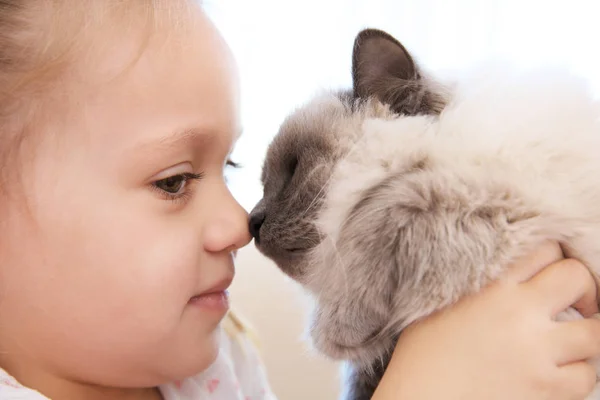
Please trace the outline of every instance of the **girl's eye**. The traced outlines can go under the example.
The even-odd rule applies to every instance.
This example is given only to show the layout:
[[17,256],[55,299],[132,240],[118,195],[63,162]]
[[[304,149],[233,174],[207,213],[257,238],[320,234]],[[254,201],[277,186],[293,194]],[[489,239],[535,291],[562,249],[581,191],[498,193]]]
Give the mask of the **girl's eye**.
[[[192,193],[188,186],[191,181],[203,179],[204,173],[195,174],[197,173],[182,173],[180,174],[174,175],[152,182],[151,187],[158,192],[164,199],[182,201],[186,200]],[[225,164],[230,167],[239,168],[238,164],[228,159]]]
[[168,193],[173,194],[177,194],[185,185],[186,181],[183,175],[176,175],[168,178],[157,181],[155,184],[158,188]]
[[188,173],[181,174],[175,175],[154,182],[153,186],[170,196],[175,197],[179,195],[185,191],[187,183],[191,180],[197,180],[202,178],[202,174]]

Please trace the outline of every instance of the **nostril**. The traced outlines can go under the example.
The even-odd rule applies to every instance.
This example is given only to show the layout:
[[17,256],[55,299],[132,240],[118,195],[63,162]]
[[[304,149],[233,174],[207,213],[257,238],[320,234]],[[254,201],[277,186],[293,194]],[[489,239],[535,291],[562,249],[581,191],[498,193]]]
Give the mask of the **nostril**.
[[256,212],[258,213],[253,213],[250,217],[249,225],[249,229],[250,233],[254,239],[258,241],[259,239],[260,233],[260,229],[263,224],[266,217],[265,213],[263,212]]

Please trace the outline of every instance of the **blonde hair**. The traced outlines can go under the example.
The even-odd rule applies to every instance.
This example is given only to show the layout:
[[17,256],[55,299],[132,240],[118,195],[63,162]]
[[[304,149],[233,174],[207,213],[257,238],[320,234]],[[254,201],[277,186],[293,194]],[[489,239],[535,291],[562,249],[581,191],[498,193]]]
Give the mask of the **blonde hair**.
[[[0,0],[0,131],[2,141],[0,147],[1,176],[0,187],[4,187],[7,171],[14,175],[14,170],[5,167],[18,153],[29,134],[51,117],[56,118],[58,113],[55,107],[65,103],[55,97],[65,96],[68,80],[73,76],[73,72],[83,65],[95,65],[96,59],[110,53],[113,42],[106,37],[119,40],[130,33],[141,40],[139,53],[132,56],[132,64],[136,61],[152,34],[159,26],[168,24],[169,29],[184,26],[182,17],[191,6],[200,2],[189,0],[137,0],[133,1],[111,0]],[[113,29],[116,24],[122,29]],[[140,30],[140,21],[144,28]],[[126,31],[132,28],[136,31]]]

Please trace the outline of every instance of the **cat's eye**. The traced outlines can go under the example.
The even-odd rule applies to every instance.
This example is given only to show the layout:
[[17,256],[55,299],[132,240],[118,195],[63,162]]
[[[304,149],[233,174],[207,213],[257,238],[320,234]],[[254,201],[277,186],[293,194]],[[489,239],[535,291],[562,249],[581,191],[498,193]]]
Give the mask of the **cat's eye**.
[[295,174],[298,164],[298,157],[294,157],[289,161],[288,165],[288,169],[289,175],[291,177]]

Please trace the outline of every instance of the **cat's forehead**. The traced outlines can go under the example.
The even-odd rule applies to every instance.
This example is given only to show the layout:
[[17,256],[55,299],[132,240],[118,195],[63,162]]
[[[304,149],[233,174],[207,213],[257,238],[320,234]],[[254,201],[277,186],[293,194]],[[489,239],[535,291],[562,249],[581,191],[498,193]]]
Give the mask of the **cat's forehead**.
[[283,121],[277,134],[269,146],[263,168],[261,180],[264,184],[268,177],[278,177],[286,171],[290,171],[301,159],[305,161],[302,166],[308,168],[314,167],[314,164],[323,162],[334,163],[342,157],[355,144],[362,134],[362,125],[368,118],[385,119],[392,119],[396,116],[390,111],[389,107],[377,101],[359,99],[355,97],[352,91],[323,92],[317,95],[293,112]]
[[321,137],[325,137],[331,139],[338,135],[338,125],[346,119],[351,117],[350,99],[342,94],[332,93],[326,93],[318,95],[289,115],[285,120],[282,125],[278,136],[284,140],[299,141],[310,139],[316,136]]
[[292,158],[297,158],[306,153],[322,152],[335,148],[341,133],[339,128],[350,115],[348,108],[339,96],[332,94],[324,94],[314,98],[288,115],[281,125],[278,132],[268,148],[265,167],[273,169],[277,169],[290,162]]
[[291,156],[296,156],[300,153],[314,151],[315,147],[328,146],[342,151],[345,146],[349,145],[355,141],[360,132],[360,126],[366,117],[384,116],[389,112],[380,105],[376,106],[367,102],[360,103],[352,95],[351,91],[341,91],[339,92],[327,92],[317,95],[293,112],[283,121],[277,134],[269,147],[267,155],[267,162],[276,162]]

